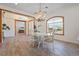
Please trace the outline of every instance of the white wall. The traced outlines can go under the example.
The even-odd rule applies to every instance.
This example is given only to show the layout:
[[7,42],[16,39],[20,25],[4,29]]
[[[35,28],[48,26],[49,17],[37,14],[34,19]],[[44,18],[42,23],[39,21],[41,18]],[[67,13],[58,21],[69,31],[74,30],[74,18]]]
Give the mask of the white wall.
[[[74,6],[70,7],[64,7],[58,10],[55,10],[57,11],[53,13],[51,12],[49,16],[48,14],[49,18],[50,18],[54,16],[64,16],[64,35],[55,35],[55,39],[64,41],[69,42],[70,42],[74,43],[79,44],[79,6]],[[42,22],[40,23],[42,26],[42,28],[38,29],[38,30],[42,29],[41,30],[42,33],[46,33],[46,22]],[[39,23],[36,24],[39,25]]]
[[28,26],[29,30],[29,35],[32,35],[34,32],[34,22],[32,21],[29,22],[29,28]]
[[4,36],[7,37],[13,37],[15,34],[14,24],[14,20],[10,18],[3,17],[2,23],[5,24],[3,23],[8,24],[6,25],[10,27],[10,30],[5,30],[4,32]]
[[[4,33],[4,36],[7,37],[14,37],[15,35],[15,20],[17,19],[18,20],[22,20],[26,21],[31,20],[31,19],[24,16],[19,15],[8,12],[6,12],[3,17],[2,23],[6,23],[10,28],[10,30],[6,30]],[[26,22],[26,34],[28,34],[27,30],[28,32],[27,28],[28,29],[27,25],[29,24]]]
[[60,10],[58,10],[50,15],[50,17],[57,16],[64,16],[64,35],[56,35],[55,38],[59,40],[66,41],[79,44],[79,41],[77,40],[79,36],[79,6],[74,6],[70,7],[66,8],[68,7],[65,8],[65,7]]

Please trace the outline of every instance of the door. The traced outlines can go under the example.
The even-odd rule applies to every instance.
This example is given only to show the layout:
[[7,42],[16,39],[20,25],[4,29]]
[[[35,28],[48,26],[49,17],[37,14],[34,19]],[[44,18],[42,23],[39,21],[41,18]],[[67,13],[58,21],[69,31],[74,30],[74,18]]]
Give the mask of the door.
[[0,43],[2,43],[2,10],[0,10]]

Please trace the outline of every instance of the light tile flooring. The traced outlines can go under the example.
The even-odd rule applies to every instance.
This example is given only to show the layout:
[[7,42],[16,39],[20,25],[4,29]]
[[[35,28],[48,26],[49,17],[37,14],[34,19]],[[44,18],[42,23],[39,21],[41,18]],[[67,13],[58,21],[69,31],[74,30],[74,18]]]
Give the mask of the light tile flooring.
[[[13,37],[9,38],[5,38],[4,43],[3,43],[1,48],[0,46],[0,55],[3,56],[50,56],[48,55],[53,56],[79,56],[79,45],[68,43],[60,41],[55,40],[53,44],[53,42],[44,44],[45,45],[38,47],[40,48],[32,47],[31,43],[33,42],[30,41],[30,37],[28,36],[23,36],[25,35],[21,36],[17,36],[12,38]],[[54,50],[53,48],[54,46]]]

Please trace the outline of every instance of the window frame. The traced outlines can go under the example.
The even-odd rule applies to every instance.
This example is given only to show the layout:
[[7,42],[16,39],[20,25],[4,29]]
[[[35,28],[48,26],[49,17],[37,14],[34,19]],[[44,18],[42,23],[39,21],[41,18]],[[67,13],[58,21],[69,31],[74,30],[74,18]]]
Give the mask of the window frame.
[[56,34],[54,35],[64,35],[64,18],[63,16],[54,16],[50,18],[46,21],[46,32],[47,34],[48,30],[47,22],[53,18],[60,17],[62,18],[63,24],[63,33],[61,34],[54,33]]

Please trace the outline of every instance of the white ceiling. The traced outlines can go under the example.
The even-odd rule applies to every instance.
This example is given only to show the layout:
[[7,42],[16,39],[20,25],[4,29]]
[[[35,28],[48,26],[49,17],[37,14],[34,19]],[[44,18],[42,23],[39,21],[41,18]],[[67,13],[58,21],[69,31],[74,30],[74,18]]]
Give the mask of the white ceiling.
[[[28,14],[28,13],[32,15],[34,15],[35,12],[38,11],[39,7],[39,3],[18,3],[18,5],[17,5],[13,3],[0,3],[0,5],[11,8],[22,11]],[[70,6],[71,7],[72,6],[79,5],[78,3],[44,3],[40,4],[42,5],[42,10],[47,11],[49,15],[52,11],[52,13],[62,8],[69,7]],[[45,9],[46,5],[48,8],[49,9]]]

